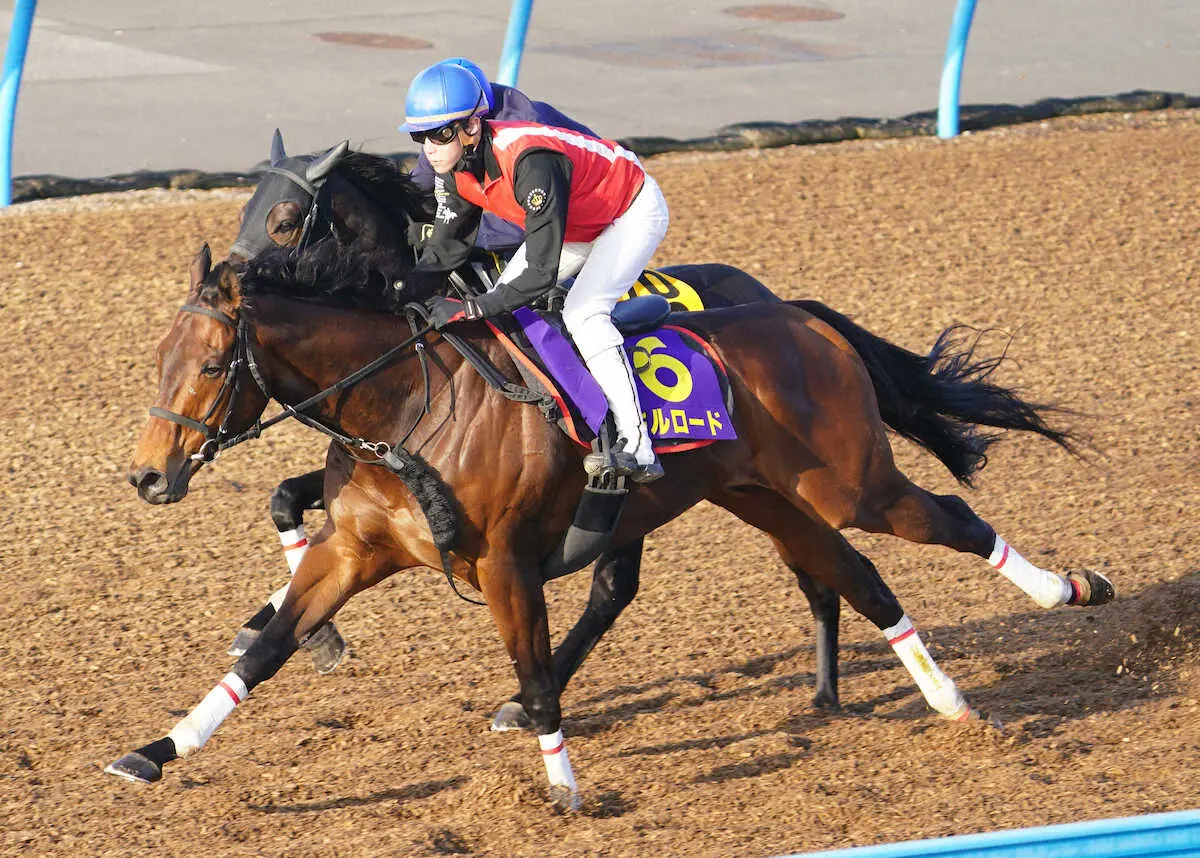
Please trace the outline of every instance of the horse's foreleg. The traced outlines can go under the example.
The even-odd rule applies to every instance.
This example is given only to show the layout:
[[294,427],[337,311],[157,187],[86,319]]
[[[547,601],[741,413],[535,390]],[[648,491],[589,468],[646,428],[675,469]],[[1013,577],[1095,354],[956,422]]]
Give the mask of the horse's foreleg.
[[[308,546],[303,517],[304,511],[323,508],[324,468],[285,480],[272,493],[270,504],[271,517],[276,526],[290,572],[294,575]],[[335,669],[345,656],[346,642],[333,624],[329,622],[312,635],[303,645],[310,653],[314,669],[320,674],[326,674]],[[286,584],[274,593],[267,602],[239,631],[228,651],[229,655],[241,656],[260,634],[282,603],[288,588]]]
[[[632,601],[638,591],[643,540],[638,540],[622,548],[605,554],[596,563],[588,602],[582,615],[554,651],[554,665],[560,691],[564,688],[600,639],[612,626],[620,614]],[[495,731],[526,729],[530,723],[518,693],[500,708],[493,719],[491,728]]]
[[164,764],[200,749],[220,725],[258,684],[273,676],[307,636],[326,622],[349,597],[372,581],[345,568],[347,561],[328,541],[316,543],[295,577],[279,610],[233,667],[203,699],[163,737],[124,756],[104,769],[108,773],[143,782],[154,782],[161,779]]
[[536,560],[522,565],[513,558],[502,558],[492,544],[486,564],[482,561],[478,564],[479,579],[490,610],[517,673],[521,696],[533,730],[536,734],[549,781],[551,801],[557,805],[574,810],[580,807],[579,791],[569,760],[561,725],[560,693],[550,649],[548,622],[544,597]]
[[1115,599],[1115,590],[1110,580],[1096,571],[1086,570],[1063,575],[1038,567],[1021,555],[1006,542],[959,497],[951,495],[935,495],[915,485],[897,472],[880,489],[868,493],[854,515],[852,525],[868,531],[891,533],[909,541],[924,544],[938,544],[981,557],[1044,609],[1067,605],[1092,606],[1106,603]]

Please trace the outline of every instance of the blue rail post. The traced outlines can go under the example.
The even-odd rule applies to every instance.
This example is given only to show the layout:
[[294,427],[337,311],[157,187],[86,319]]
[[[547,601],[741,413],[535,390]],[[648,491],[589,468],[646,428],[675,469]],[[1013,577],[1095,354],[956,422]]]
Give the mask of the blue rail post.
[[785,858],[1178,858],[1200,854],[1200,810],[1184,811],[966,835],[792,855]]
[[943,139],[955,136],[959,133],[959,97],[963,63],[966,45],[977,0],[958,0],[949,36],[940,86],[937,131],[938,137]]
[[27,48],[36,6],[36,0],[16,0],[4,63],[3,77],[0,81],[0,207],[6,207],[12,203],[12,154],[16,104]]
[[512,87],[516,84],[532,7],[533,0],[513,0],[512,7],[496,80],[499,84]]

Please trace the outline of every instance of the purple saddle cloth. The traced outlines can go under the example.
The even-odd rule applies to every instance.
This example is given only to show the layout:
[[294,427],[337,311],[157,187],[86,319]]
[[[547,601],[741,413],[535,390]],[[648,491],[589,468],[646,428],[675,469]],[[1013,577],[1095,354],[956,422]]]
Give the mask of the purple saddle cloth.
[[[736,438],[728,382],[724,368],[710,346],[699,336],[679,326],[664,325],[656,329],[626,337],[624,347],[632,368],[644,417],[658,452],[678,451]],[[523,308],[512,313],[551,378],[594,435],[599,430],[608,410],[607,399],[567,337],[560,329],[532,310]]]

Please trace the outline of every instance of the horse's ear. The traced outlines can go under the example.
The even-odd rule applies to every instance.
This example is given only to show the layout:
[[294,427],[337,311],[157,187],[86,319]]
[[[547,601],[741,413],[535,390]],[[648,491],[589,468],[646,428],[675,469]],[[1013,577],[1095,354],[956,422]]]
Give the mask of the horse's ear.
[[217,287],[222,304],[227,304],[233,309],[239,308],[241,301],[241,283],[234,265],[224,264],[218,267]]
[[204,243],[202,247],[193,260],[190,267],[190,281],[193,288],[197,287],[202,280],[206,277],[211,269],[211,252],[208,244]]
[[345,140],[317,158],[307,166],[305,176],[308,181],[315,184],[324,178],[336,165],[349,150],[349,141]]
[[276,166],[287,157],[284,147],[282,136],[280,130],[276,128],[272,139],[271,148],[270,161],[269,162],[271,166]]

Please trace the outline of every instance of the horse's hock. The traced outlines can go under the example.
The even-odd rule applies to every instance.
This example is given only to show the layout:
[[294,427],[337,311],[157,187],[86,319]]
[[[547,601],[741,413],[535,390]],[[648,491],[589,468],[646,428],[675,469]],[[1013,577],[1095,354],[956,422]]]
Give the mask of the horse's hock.
[[[565,728],[590,803],[567,823],[546,813],[528,736],[485,732],[491,707],[511,690],[511,672],[486,614],[456,602],[437,575],[399,577],[351,602],[337,619],[355,648],[347,663],[326,678],[289,666],[234,714],[221,737],[152,791],[100,780],[99,768],[133,735],[162,728],[224,669],[227,637],[261,595],[287,579],[264,504],[283,475],[318,465],[323,441],[292,430],[233,451],[197,476],[190,502],[167,511],[144,507],[121,480],[151,385],[153,344],[182,301],[186,265],[203,239],[224,251],[245,197],[231,192],[93,197],[16,206],[0,215],[8,419],[4,422],[5,564],[16,582],[1,607],[6,720],[0,746],[3,851],[112,852],[255,854],[379,853],[757,855],[1186,808],[1200,792],[1200,653],[1197,649],[1200,553],[1195,425],[1195,349],[1200,126],[1193,111],[1068,119],[940,141],[917,139],[741,153],[670,155],[648,161],[671,203],[673,226],[656,263],[722,260],[744,266],[786,298],[818,298],[916,352],[946,323],[1016,331],[1000,380],[1097,417],[1085,423],[1105,459],[1083,466],[1036,438],[999,445],[968,500],[1039,562],[1063,569],[1095,568],[1113,576],[1123,598],[1091,612],[1042,613],[977,562],[853,533],[928,636],[930,648],[971,698],[1006,722],[1004,733],[937,722],[872,626],[848,616],[843,625],[842,716],[811,710],[812,628],[770,546],[724,514],[702,507],[649,538],[640,595],[567,691]],[[587,582],[574,575],[547,588],[554,639],[578,609]],[[937,492],[958,491],[936,464],[897,443],[902,469]]]

